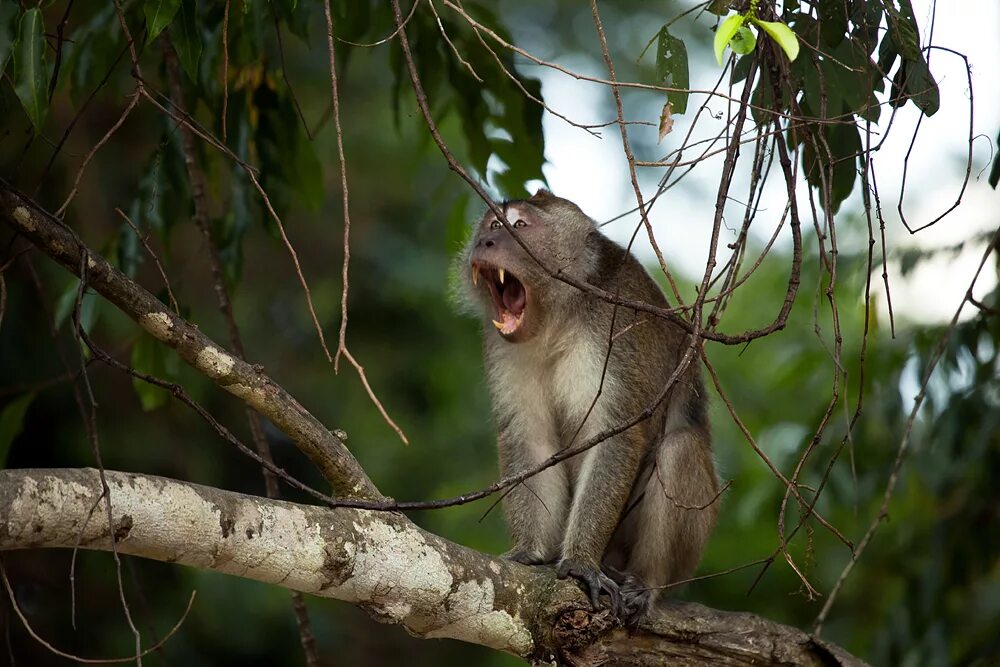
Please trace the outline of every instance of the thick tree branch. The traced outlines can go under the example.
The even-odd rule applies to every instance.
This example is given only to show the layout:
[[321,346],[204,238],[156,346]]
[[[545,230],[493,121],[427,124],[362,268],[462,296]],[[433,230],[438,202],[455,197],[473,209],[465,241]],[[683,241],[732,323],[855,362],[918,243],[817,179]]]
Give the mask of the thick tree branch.
[[90,469],[0,470],[0,550],[64,547],[110,550],[112,532],[118,552],[217,571],[356,604],[379,621],[401,625],[419,637],[459,639],[539,661],[560,652],[565,660],[584,665],[705,665],[863,665],[861,661],[801,631],[748,614],[721,612],[690,603],[669,605],[631,635],[617,628],[605,612],[594,613],[575,584],[557,580],[549,568],[531,568],[473,551],[420,529],[399,514],[346,508],[329,509],[255,497],[152,476],[106,471],[113,511],[111,532],[105,521],[87,520],[102,490],[97,470]]
[[0,219],[28,238],[46,254],[79,277],[82,257],[86,257],[86,283],[118,307],[150,334],[176,351],[183,360],[266,417],[294,441],[330,482],[336,492],[342,496],[381,500],[382,496],[343,442],[257,366],[249,364],[212,341],[195,326],[175,314],[154,296],[89,249],[69,227],[56,220],[33,202],[0,179]]

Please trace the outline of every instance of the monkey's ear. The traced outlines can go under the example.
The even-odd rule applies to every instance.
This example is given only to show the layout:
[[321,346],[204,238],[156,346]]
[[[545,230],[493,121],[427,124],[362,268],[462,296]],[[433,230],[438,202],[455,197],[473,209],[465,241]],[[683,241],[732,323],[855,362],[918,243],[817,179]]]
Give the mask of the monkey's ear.
[[545,188],[539,188],[536,192],[528,201],[535,204],[544,204],[558,198]]

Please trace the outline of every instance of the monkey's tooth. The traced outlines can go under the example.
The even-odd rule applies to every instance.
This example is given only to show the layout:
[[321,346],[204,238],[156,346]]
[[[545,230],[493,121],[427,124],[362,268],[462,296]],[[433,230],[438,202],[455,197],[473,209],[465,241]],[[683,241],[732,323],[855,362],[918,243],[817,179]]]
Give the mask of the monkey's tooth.
[[479,267],[476,265],[472,265],[472,281],[474,286],[478,286],[479,271]]
[[505,326],[503,322],[500,322],[496,320],[492,320],[493,325],[499,330],[503,330]]
[[505,276],[505,272],[503,268],[499,268],[498,270],[499,280],[502,285],[504,282]]

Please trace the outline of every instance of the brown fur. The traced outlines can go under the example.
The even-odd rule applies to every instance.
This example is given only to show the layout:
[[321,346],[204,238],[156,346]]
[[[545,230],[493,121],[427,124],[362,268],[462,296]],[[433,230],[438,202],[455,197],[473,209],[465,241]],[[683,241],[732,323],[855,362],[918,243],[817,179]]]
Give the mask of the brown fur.
[[[515,545],[509,556],[526,563],[558,562],[560,575],[573,575],[586,583],[594,599],[606,593],[622,614],[634,619],[645,613],[657,595],[654,589],[689,577],[696,567],[716,517],[718,484],[711,451],[705,394],[697,362],[691,362],[651,418],[573,458],[530,478],[506,496],[505,511]],[[687,344],[683,330],[667,321],[621,307],[614,316],[615,335],[602,384],[614,306],[551,277],[525,253],[506,228],[496,226],[491,211],[480,222],[462,258],[463,273],[469,277],[472,264],[504,268],[524,285],[527,302],[523,324],[513,335],[501,336],[489,322],[495,308],[487,290],[466,280],[466,301],[479,305],[484,317],[485,359],[493,395],[501,468],[505,475],[529,469],[562,448],[582,442],[635,416],[655,399],[678,364]],[[504,203],[509,222],[523,220],[516,231],[544,264],[613,293],[666,308],[664,294],[637,260],[599,232],[593,222],[573,203],[540,189],[531,199]]]

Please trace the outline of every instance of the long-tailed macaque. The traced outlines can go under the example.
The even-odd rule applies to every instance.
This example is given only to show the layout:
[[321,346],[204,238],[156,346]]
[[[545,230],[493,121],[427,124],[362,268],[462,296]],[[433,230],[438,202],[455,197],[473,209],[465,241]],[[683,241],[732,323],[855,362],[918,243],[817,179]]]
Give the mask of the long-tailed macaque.
[[[609,303],[553,277],[529,255],[489,210],[474,232],[460,261],[466,276],[464,295],[483,315],[485,363],[492,393],[502,474],[507,475],[529,470],[566,447],[575,446],[638,415],[660,395],[684,353],[687,339],[681,327],[649,314]],[[523,564],[556,564],[558,576],[578,579],[596,606],[609,606],[623,619],[634,622],[646,615],[662,586],[688,578],[697,565],[717,514],[718,485],[711,448],[704,390],[696,355],[649,418],[572,458],[540,472],[512,489],[505,499],[505,514],[515,547],[504,555]],[[532,198],[501,204],[511,228],[549,270],[577,278],[618,296],[667,308],[664,295],[636,258],[600,233],[593,221],[571,202],[540,189]]]

